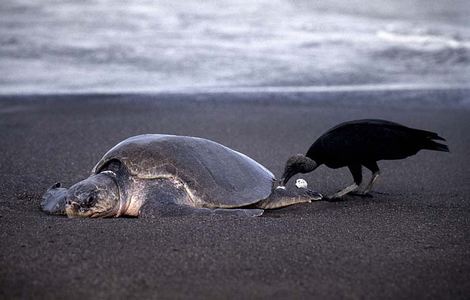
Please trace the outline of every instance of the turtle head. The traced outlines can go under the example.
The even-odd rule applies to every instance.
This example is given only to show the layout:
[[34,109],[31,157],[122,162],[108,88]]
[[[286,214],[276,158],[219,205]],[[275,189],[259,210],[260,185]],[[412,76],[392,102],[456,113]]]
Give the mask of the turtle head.
[[118,214],[120,206],[120,198],[119,189],[116,182],[114,173],[110,171],[106,171],[89,177],[86,179],[75,184],[68,190],[66,198],[65,211],[68,217],[110,217],[115,216]]
[[283,174],[281,180],[281,184],[284,185],[288,182],[291,177],[299,173],[307,173],[312,171],[316,169],[318,165],[315,161],[301,154],[298,154],[291,157],[287,160]]

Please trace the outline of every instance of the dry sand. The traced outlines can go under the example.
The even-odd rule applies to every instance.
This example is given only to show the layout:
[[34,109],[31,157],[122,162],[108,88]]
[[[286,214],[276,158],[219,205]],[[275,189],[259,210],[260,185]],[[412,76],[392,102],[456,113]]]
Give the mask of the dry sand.
[[[405,92],[374,93],[303,94],[120,95],[44,96],[0,97],[0,298],[138,298],[238,299],[255,298],[283,299],[292,298],[345,299],[467,299],[470,294],[470,172],[470,112],[459,104],[468,92]],[[317,136],[338,122],[361,118],[383,118],[411,126],[435,131],[447,138],[451,153],[423,151],[405,160],[380,162],[383,176],[378,181],[373,198],[350,197],[340,202],[317,202],[269,212],[258,218],[185,216],[148,220],[132,218],[102,219],[71,219],[44,215],[38,208],[40,197],[47,187],[59,180],[67,186],[85,177],[106,150],[126,137],[143,133],[165,133],[198,136],[214,140],[247,154],[266,166],[279,176],[285,161],[291,154],[304,153]],[[347,169],[333,170],[322,167],[306,176],[311,188],[324,193],[331,193],[351,182]],[[444,97],[450,101],[433,102]]]

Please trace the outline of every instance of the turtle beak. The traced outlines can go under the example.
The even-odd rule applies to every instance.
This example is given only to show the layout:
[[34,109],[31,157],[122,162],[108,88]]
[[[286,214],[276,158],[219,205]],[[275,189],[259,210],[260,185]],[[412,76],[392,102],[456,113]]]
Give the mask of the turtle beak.
[[77,215],[79,210],[80,210],[80,206],[77,202],[69,200],[67,200],[65,210],[68,217],[73,217]]

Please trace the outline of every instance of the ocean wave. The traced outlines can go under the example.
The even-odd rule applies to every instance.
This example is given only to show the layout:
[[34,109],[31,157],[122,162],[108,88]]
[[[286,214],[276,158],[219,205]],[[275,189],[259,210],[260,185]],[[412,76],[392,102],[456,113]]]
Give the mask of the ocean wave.
[[390,43],[400,44],[409,47],[418,48],[421,50],[440,50],[444,48],[457,49],[470,49],[470,40],[457,36],[449,36],[449,34],[433,34],[432,31],[424,29],[415,29],[406,31],[389,29],[387,30],[380,30],[376,33],[379,38]]
[[382,60],[382,64],[390,68],[398,70],[415,71],[421,73],[424,71],[431,72],[435,71],[436,73],[445,72],[452,70],[458,71],[459,68],[469,69],[470,57],[470,52],[468,48],[443,48],[432,50],[433,51],[406,47],[397,46],[393,46],[377,50],[373,56]]
[[450,83],[464,83],[470,75],[470,30],[454,24],[439,24],[426,19],[415,23],[402,17],[396,4],[396,14],[386,13],[387,18],[380,18],[381,14],[369,9],[355,13],[345,8],[341,1],[318,5],[306,0],[255,0],[247,1],[217,0],[177,2],[166,0],[156,3],[150,0],[121,2],[117,0],[60,1],[4,0],[0,6],[0,73],[5,74],[0,80],[0,91],[20,89],[51,91],[69,89],[84,91],[100,89],[121,90],[137,89],[158,90],[176,87],[234,86],[313,86],[412,83],[421,84]]
[[376,60],[381,62],[381,66],[384,72],[396,74],[415,74],[415,76],[428,76],[431,74],[438,82],[446,78],[451,81],[468,82],[468,77],[470,70],[470,39],[460,36],[452,31],[445,31],[441,29],[419,27],[412,24],[399,25],[390,25],[385,29],[376,31],[376,35],[382,42],[381,46],[376,48],[373,52],[373,56]]

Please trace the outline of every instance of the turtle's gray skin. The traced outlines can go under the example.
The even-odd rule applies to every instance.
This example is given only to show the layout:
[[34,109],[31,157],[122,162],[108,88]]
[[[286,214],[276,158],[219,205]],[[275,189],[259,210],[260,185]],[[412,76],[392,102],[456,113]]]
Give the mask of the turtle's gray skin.
[[300,188],[290,191],[283,188],[277,189],[273,188],[275,180],[273,174],[260,164],[245,155],[210,140],[193,137],[153,134],[129,137],[109,150],[93,169],[90,177],[77,183],[67,190],[58,184],[54,185],[44,194],[41,206],[44,211],[51,214],[65,214],[70,217],[109,217],[132,216],[178,215],[194,213],[210,214],[214,213],[258,216],[262,214],[264,209],[274,209],[294,204],[321,200],[321,195],[304,188]]

